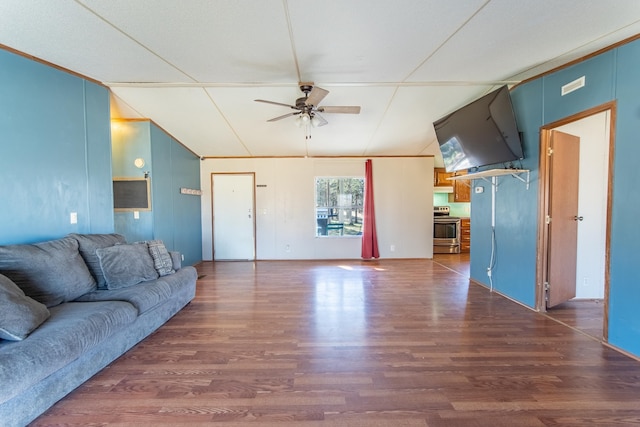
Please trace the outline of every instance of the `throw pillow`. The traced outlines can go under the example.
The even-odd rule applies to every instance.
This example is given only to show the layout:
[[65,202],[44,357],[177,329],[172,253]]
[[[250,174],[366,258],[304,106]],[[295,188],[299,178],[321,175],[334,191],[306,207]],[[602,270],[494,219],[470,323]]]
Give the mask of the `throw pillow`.
[[4,275],[0,274],[0,339],[16,341],[22,340],[26,337],[49,317],[50,313],[46,306],[25,295],[23,291],[14,283]]
[[77,239],[69,237],[56,240],[33,244],[0,246],[0,272],[9,278],[23,290],[26,295],[50,307],[54,306],[66,301],[71,301],[86,293],[91,292],[97,289],[96,284],[79,252]]
[[107,289],[106,281],[102,272],[99,259],[96,253],[97,249],[126,243],[125,237],[119,234],[79,234],[73,233],[68,235],[78,240],[80,253],[97,283],[98,289]]
[[172,259],[162,240],[152,240],[146,242],[148,247],[149,252],[154,262],[154,266],[160,277],[161,276],[165,276],[176,272],[173,268],[173,264]]
[[109,247],[97,249],[96,253],[100,261],[100,265],[107,284],[107,288],[111,290],[131,286],[144,281],[153,280],[158,278],[158,274],[155,269],[153,260],[150,255],[146,244],[122,244]]

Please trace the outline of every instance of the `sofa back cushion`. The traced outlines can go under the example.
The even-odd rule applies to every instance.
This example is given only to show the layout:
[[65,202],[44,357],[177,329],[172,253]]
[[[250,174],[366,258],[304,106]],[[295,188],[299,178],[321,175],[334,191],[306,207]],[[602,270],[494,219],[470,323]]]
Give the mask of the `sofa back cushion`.
[[154,266],[154,262],[150,254],[146,243],[139,243],[137,244],[124,244],[103,248],[97,249],[96,253],[100,261],[100,265],[107,284],[107,288],[111,290],[134,285],[144,281],[153,280],[159,277],[157,272]]
[[112,233],[110,234],[77,234],[73,233],[68,235],[77,240],[79,244],[79,249],[80,253],[96,282],[98,289],[107,289],[107,284],[100,265],[100,261],[96,252],[97,249],[113,246],[117,244],[122,244],[126,243],[125,237],[119,234]]
[[21,288],[26,295],[49,307],[73,300],[86,293],[97,289],[96,283],[79,252],[77,239],[66,237],[61,239],[46,242],[31,244],[0,246],[0,273],[5,275]]
[[23,340],[29,333],[35,329],[51,315],[46,306],[25,295],[23,291],[14,283],[4,275],[0,274],[0,339],[16,341]]
[[152,240],[146,242],[150,254],[154,262],[154,266],[159,275],[159,276],[163,276],[175,273],[175,269],[173,267],[173,262],[171,256],[165,246],[162,240]]

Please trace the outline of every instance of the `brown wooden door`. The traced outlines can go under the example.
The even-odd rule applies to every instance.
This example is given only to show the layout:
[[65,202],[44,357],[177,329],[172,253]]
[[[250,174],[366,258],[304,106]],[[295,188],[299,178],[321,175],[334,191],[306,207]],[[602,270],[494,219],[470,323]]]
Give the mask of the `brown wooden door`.
[[548,266],[547,281],[549,285],[547,297],[547,308],[552,307],[575,297],[576,293],[577,230],[578,224],[579,154],[580,138],[557,131],[552,131],[550,142],[549,167],[549,205],[548,214],[550,218],[548,234]]

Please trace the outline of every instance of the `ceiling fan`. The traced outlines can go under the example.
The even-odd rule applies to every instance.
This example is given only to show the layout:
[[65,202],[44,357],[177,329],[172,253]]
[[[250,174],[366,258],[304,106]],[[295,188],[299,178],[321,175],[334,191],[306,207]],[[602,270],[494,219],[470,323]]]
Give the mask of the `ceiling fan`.
[[260,102],[288,107],[296,111],[292,112],[267,120],[269,122],[277,121],[292,116],[298,116],[295,123],[299,126],[305,126],[306,132],[306,139],[311,138],[308,129],[309,124],[314,127],[324,126],[328,123],[319,113],[326,113],[359,114],[361,106],[319,106],[318,104],[328,95],[329,91],[316,86],[311,82],[299,83],[299,88],[305,95],[297,99],[294,105],[260,99],[256,99],[255,102]]

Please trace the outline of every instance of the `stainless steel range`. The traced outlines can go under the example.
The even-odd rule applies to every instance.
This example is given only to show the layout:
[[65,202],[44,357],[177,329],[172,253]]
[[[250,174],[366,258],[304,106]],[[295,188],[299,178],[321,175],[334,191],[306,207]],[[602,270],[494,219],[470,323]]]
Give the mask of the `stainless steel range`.
[[461,219],[457,217],[453,217],[449,216],[450,210],[449,206],[434,206],[434,222],[433,227],[434,231],[433,236],[433,253],[460,253],[460,229]]

